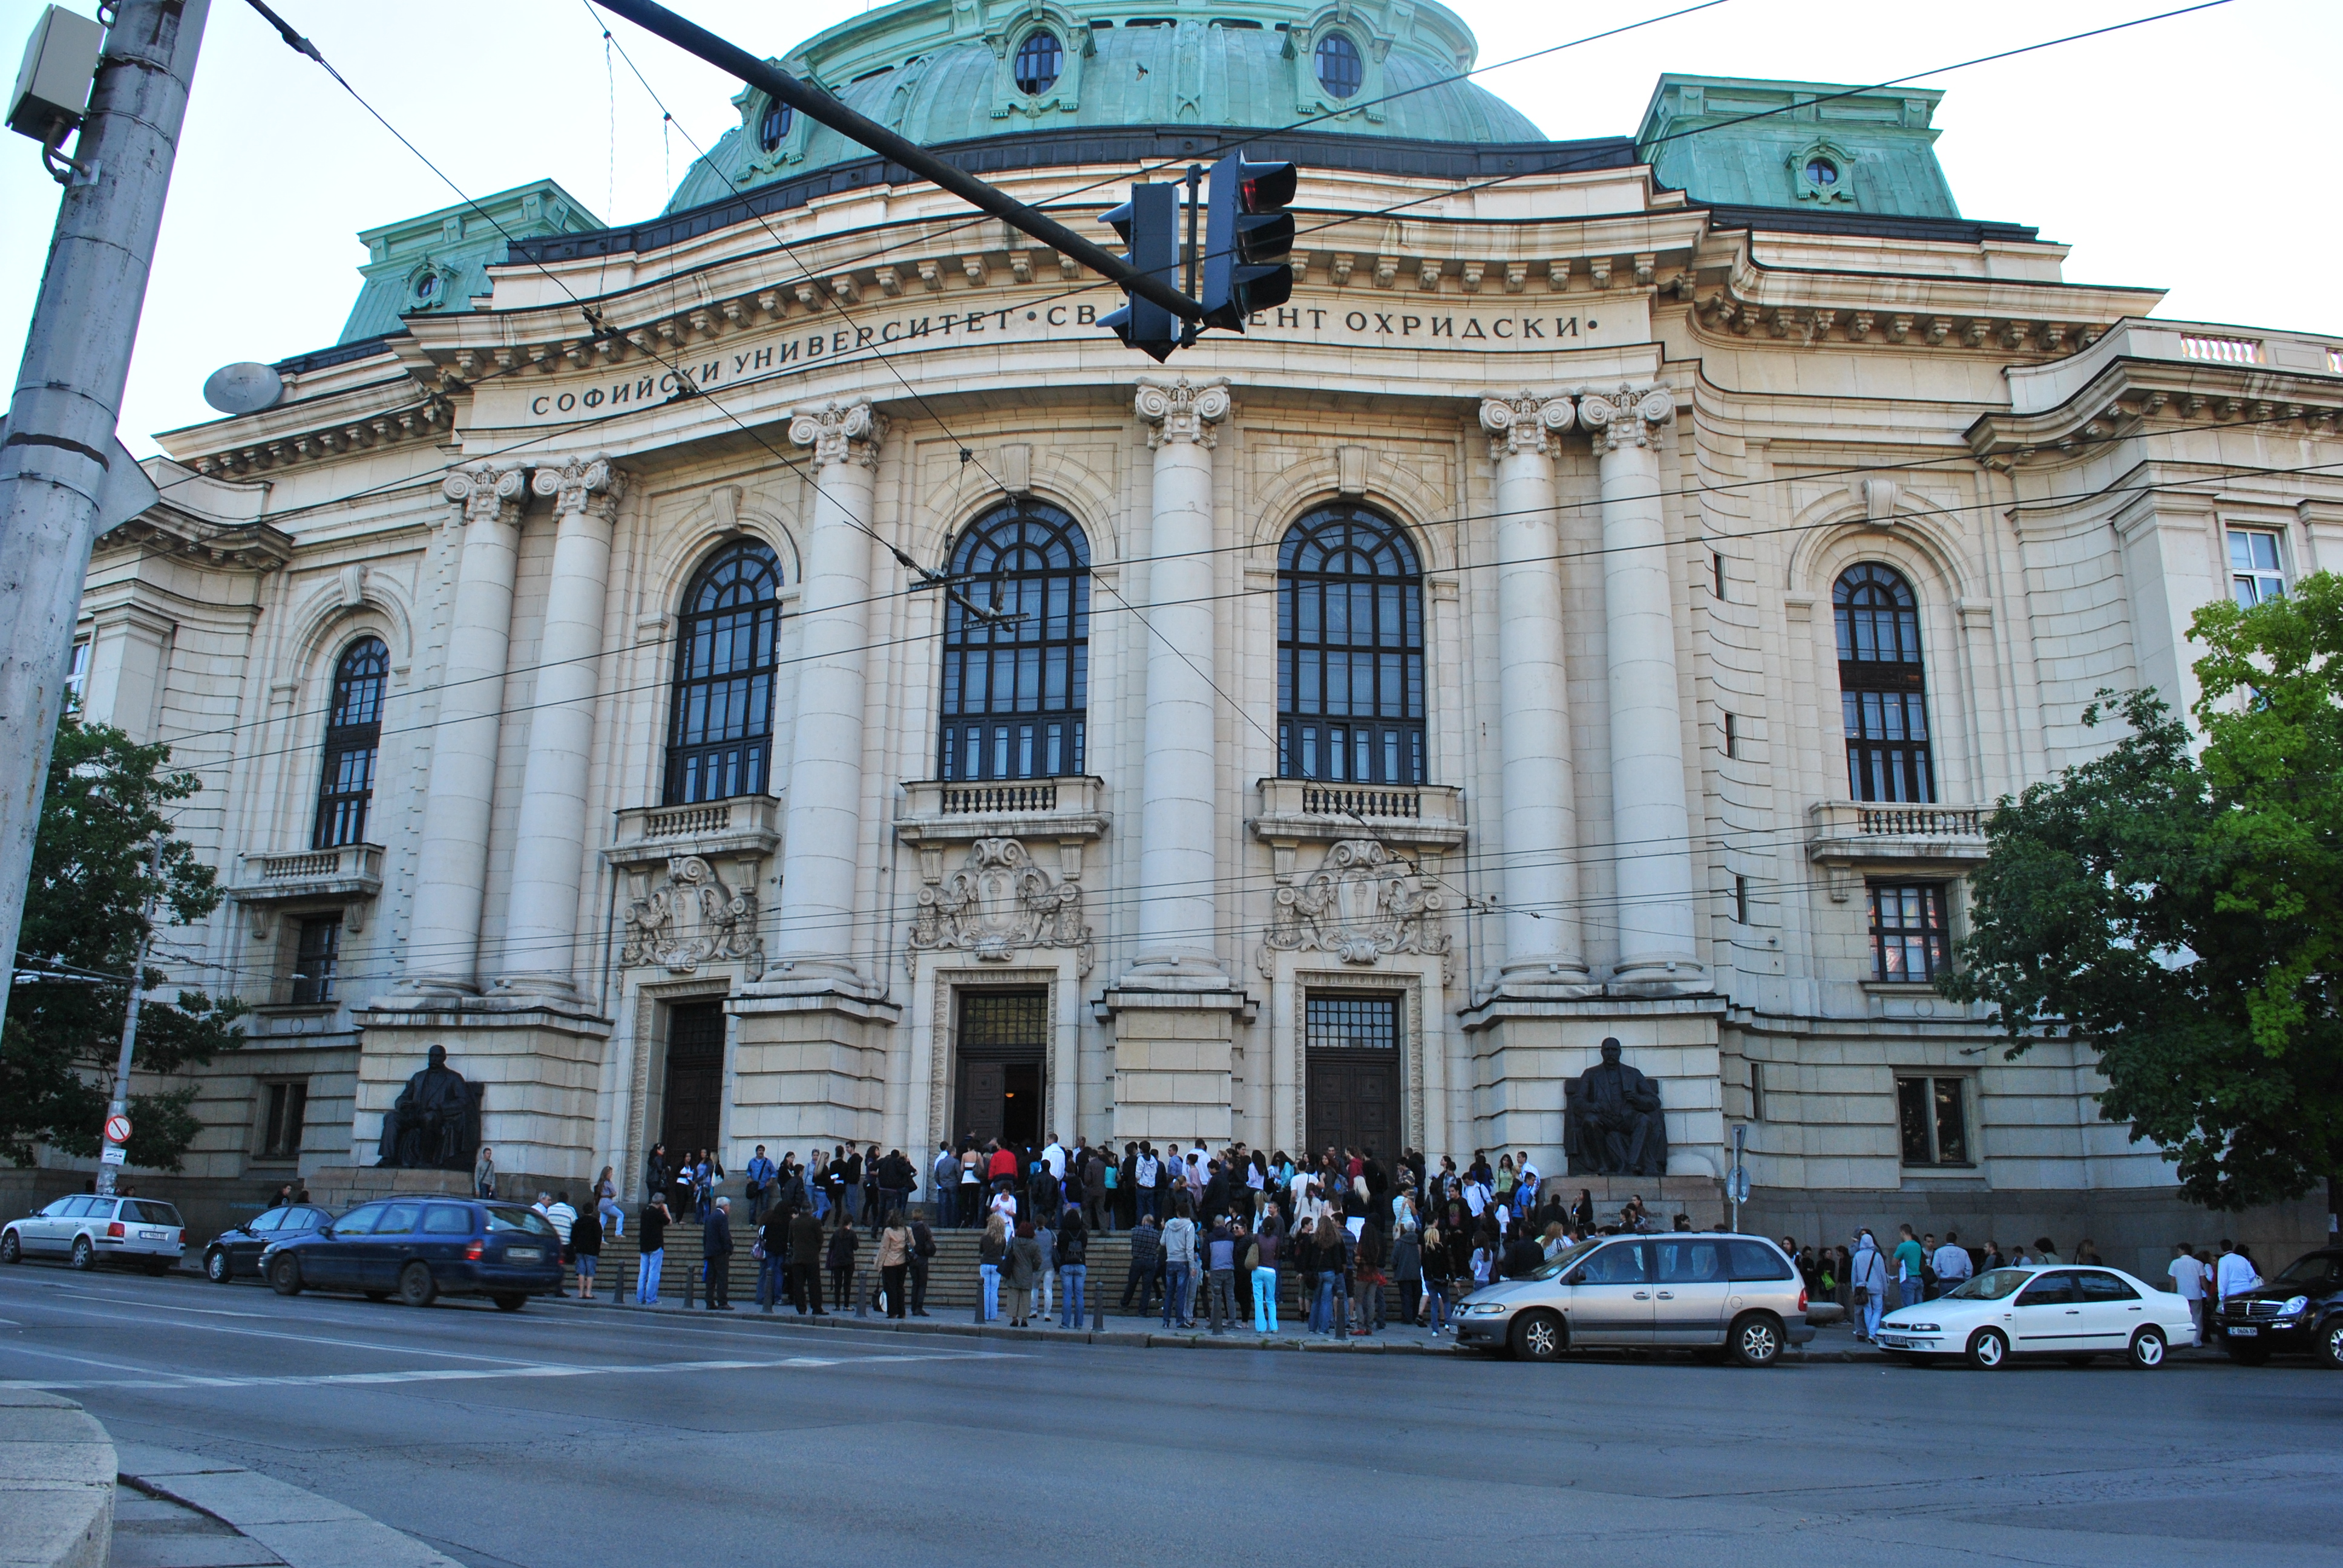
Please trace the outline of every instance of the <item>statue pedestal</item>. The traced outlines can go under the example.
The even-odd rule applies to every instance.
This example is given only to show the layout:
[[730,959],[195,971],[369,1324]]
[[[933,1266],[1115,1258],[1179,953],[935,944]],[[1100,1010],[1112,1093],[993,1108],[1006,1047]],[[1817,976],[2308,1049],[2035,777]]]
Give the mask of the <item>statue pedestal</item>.
[[1662,1233],[1673,1229],[1676,1213],[1684,1213],[1696,1230],[1724,1230],[1729,1222],[1730,1213],[1719,1180],[1704,1177],[1561,1176],[1546,1177],[1546,1190],[1558,1193],[1566,1206],[1576,1203],[1581,1189],[1592,1193],[1598,1228],[1616,1224],[1621,1207],[1632,1197],[1640,1193],[1654,1223]]
[[371,1166],[327,1166],[309,1173],[305,1180],[313,1202],[337,1213],[360,1201],[397,1195],[471,1196],[470,1172],[427,1169],[378,1168]]

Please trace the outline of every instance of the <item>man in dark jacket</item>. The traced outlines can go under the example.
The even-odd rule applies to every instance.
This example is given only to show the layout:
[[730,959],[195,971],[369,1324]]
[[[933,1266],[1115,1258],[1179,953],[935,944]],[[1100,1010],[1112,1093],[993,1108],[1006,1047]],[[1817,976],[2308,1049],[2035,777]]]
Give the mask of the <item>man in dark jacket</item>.
[[910,1312],[912,1316],[928,1317],[924,1305],[930,1265],[938,1251],[931,1228],[927,1219],[914,1217],[909,1221],[911,1237],[911,1243],[907,1261],[910,1271]]
[[729,1198],[716,1198],[703,1226],[703,1248],[706,1262],[707,1308],[710,1311],[732,1312],[729,1298],[729,1262],[734,1249],[729,1212]]
[[1161,1233],[1151,1211],[1142,1211],[1129,1235],[1129,1270],[1121,1299],[1121,1309],[1130,1311],[1134,1289],[1139,1292],[1139,1314],[1143,1317],[1150,1312],[1161,1266]]
[[641,1211],[639,1226],[638,1304],[656,1305],[659,1291],[664,1256],[664,1235],[671,1218],[665,1194],[654,1188]]
[[600,1218],[590,1203],[578,1212],[572,1223],[568,1247],[578,1276],[578,1299],[592,1300],[595,1293],[596,1271],[602,1242]]
[[799,1210],[789,1221],[788,1269],[790,1300],[799,1315],[827,1315],[823,1308],[820,1277],[823,1243],[822,1226],[809,1209]]
[[768,1314],[776,1311],[785,1287],[789,1252],[789,1231],[794,1210],[777,1204],[769,1209],[757,1234],[763,1255],[759,1261],[757,1299],[759,1308]]

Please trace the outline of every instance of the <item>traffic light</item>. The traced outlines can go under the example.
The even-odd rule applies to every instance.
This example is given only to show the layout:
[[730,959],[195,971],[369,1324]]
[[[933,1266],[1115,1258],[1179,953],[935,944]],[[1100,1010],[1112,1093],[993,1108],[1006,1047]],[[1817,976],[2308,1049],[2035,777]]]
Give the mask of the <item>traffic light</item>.
[[[1180,249],[1178,232],[1178,187],[1171,184],[1141,183],[1131,186],[1131,200],[1103,215],[1101,220],[1114,227],[1125,242],[1131,265],[1176,288]],[[1101,321],[1129,347],[1138,348],[1159,362],[1166,360],[1177,346],[1178,325],[1170,309],[1126,291],[1126,304]]]
[[1248,315],[1284,303],[1291,297],[1292,278],[1288,260],[1295,239],[1295,222],[1284,209],[1296,192],[1297,169],[1292,163],[1252,163],[1236,151],[1221,158],[1211,169],[1201,300],[1205,311],[1202,326],[1243,332]]

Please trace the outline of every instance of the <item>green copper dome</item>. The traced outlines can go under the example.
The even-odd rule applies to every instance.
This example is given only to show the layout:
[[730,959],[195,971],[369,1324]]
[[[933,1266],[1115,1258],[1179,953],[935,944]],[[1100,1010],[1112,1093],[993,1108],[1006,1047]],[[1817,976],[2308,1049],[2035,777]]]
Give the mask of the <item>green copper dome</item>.
[[[1457,143],[1523,143],[1544,139],[1527,117],[1471,81],[1447,80],[1472,67],[1478,46],[1461,19],[1432,0],[1342,0],[1317,6],[1269,0],[1141,0],[1131,6],[1064,5],[1056,0],[905,0],[819,34],[779,63],[794,74],[819,83],[853,108],[925,146],[1089,127],[1272,128],[1311,120],[1313,132]],[[676,213],[761,185],[871,155],[827,128],[779,110],[751,89],[734,99],[742,119],[682,180],[666,210]]]

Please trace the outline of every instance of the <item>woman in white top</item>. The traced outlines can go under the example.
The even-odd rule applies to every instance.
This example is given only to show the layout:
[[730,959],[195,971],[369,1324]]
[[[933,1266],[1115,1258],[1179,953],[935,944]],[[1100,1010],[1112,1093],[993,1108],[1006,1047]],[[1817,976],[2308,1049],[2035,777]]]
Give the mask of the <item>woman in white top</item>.
[[1013,1191],[1003,1190],[995,1192],[989,1205],[989,1211],[1001,1219],[1010,1233],[1013,1235],[1017,1218],[1017,1203]]

